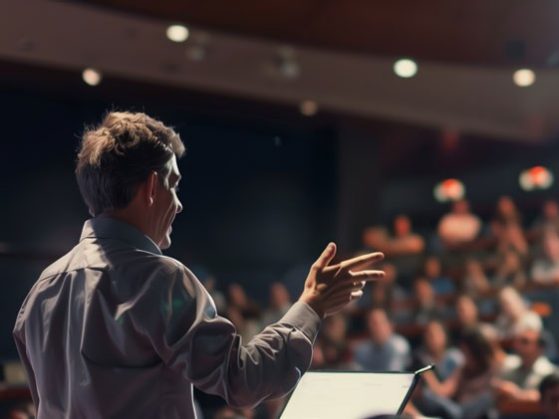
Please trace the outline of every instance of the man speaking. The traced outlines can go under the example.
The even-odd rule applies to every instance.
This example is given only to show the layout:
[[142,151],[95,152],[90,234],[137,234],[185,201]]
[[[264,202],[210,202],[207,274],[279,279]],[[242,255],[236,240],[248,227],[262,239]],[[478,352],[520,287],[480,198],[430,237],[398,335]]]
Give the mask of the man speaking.
[[330,266],[337,247],[331,242],[311,267],[299,299],[280,321],[268,327],[244,345],[231,322],[217,314],[213,301],[196,277],[180,262],[160,253],[171,245],[172,222],[183,208],[176,194],[181,177],[176,160],[184,154],[184,145],[175,131],[143,113],[110,112],[98,127],[85,131],[77,159],[76,175],[81,193],[93,218],[85,222],[79,243],[67,254],[43,271],[26,298],[16,320],[14,335],[19,353],[26,369],[38,418],[194,418],[192,387],[223,397],[231,406],[250,406],[268,398],[279,397],[289,392],[310,364],[313,344],[322,318],[339,310],[352,300],[360,297],[365,282],[383,277],[383,271],[360,269],[383,258],[381,253],[371,253]]

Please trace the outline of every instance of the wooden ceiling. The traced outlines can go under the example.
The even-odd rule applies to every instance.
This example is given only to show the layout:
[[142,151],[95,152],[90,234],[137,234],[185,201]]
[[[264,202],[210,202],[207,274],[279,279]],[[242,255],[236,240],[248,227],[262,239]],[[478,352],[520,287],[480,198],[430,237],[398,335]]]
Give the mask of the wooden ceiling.
[[523,65],[538,68],[559,66],[559,3],[555,0],[437,0],[416,1],[404,0],[299,0],[295,1],[261,0],[215,0],[209,1],[175,0],[158,1],[146,0],[82,0],[86,3],[173,22],[181,22],[209,30],[268,39],[288,44],[309,46],[324,49],[393,57],[408,56],[423,60],[490,66]]

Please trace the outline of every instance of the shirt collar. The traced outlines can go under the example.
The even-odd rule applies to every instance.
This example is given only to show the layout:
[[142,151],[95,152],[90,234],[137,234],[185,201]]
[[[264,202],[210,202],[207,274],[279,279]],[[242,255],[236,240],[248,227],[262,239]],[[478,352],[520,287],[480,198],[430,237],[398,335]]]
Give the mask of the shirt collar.
[[160,248],[150,238],[135,227],[124,222],[108,217],[96,217],[86,221],[83,227],[80,241],[86,238],[93,238],[114,239],[122,241],[138,249],[144,250],[155,254],[162,255]]

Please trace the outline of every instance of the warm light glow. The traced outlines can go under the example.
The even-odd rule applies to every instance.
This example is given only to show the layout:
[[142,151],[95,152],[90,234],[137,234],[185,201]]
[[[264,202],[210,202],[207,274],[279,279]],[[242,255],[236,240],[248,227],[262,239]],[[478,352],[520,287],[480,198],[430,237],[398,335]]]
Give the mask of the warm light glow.
[[543,166],[535,166],[531,168],[523,171],[520,175],[519,179],[519,183],[522,189],[526,191],[538,190],[548,189],[553,183],[554,179],[553,175],[550,170]]
[[535,74],[532,70],[528,69],[520,69],[516,71],[515,70],[513,77],[514,83],[518,86],[522,87],[526,87],[530,86],[534,83],[536,78]]
[[318,111],[318,105],[315,101],[311,100],[306,100],[300,103],[300,111],[303,115],[308,116],[314,116]]
[[166,34],[168,39],[174,42],[183,42],[187,40],[189,36],[189,32],[188,28],[183,25],[172,25],[167,28]]
[[85,83],[91,86],[95,86],[99,84],[100,83],[102,79],[102,75],[99,71],[92,68],[87,68],[83,70],[82,74],[82,78]]
[[416,75],[418,68],[416,62],[410,59],[401,59],[396,61],[393,68],[396,75],[403,78],[410,78]]
[[465,188],[462,182],[456,179],[448,179],[441,182],[435,186],[434,191],[434,195],[436,200],[440,202],[456,201],[462,199],[465,194]]

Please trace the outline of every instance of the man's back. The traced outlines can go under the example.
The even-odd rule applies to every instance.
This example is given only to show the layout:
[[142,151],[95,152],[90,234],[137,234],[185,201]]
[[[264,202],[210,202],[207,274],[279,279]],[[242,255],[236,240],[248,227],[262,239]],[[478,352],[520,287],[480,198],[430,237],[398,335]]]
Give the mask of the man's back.
[[[150,336],[156,331],[146,329],[157,324],[139,324],[141,313],[137,312],[152,299],[158,299],[156,288],[168,288],[161,281],[172,281],[179,266],[172,259],[157,255],[157,247],[145,237],[132,237],[140,242],[136,248],[125,242],[114,238],[97,237],[86,227],[79,244],[70,252],[45,270],[29,294],[19,314],[14,333],[21,353],[37,380],[31,387],[41,417],[109,417],[161,416],[160,412],[153,411],[164,392],[168,397],[175,393],[182,402],[183,408],[187,409],[190,403],[186,394],[190,392],[190,383],[173,376],[154,349]],[[161,306],[152,309],[164,311],[171,307]],[[120,226],[127,235],[125,226]]]
[[159,248],[146,236],[128,224],[101,217],[86,222],[80,242],[71,252],[45,270],[27,297],[17,319],[13,335],[28,373],[33,398],[40,418],[90,418],[129,417],[194,418],[192,386],[223,397],[232,406],[251,406],[266,398],[281,396],[290,390],[310,364],[312,345],[318,331],[320,320],[314,311],[305,303],[296,303],[279,322],[266,328],[252,340],[243,346],[232,323],[216,314],[214,302],[195,276],[176,260],[161,255]]

